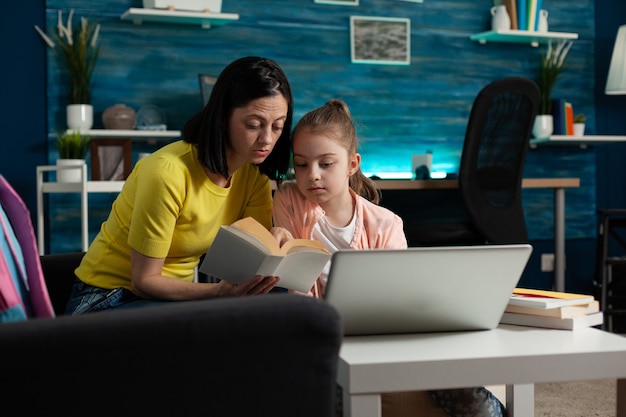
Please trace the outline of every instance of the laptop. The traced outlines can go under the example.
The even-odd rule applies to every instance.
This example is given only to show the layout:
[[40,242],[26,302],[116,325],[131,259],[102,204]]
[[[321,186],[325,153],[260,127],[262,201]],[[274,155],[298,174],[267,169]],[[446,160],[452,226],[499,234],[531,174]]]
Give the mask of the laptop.
[[342,319],[345,336],[361,335],[481,330],[492,329],[497,327],[514,289],[517,285],[533,249],[529,244],[504,245],[425,247],[412,247],[403,250],[389,249],[365,250],[343,250],[333,253],[324,299],[337,309]]

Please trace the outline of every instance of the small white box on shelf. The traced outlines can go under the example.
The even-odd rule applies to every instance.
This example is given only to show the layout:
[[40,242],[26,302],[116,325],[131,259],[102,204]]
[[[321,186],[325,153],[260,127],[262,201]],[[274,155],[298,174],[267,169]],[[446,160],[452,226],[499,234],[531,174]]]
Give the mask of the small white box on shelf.
[[196,11],[201,12],[208,11],[212,13],[221,13],[222,4],[222,0],[143,0],[143,7],[153,9],[171,9],[181,11]]
[[432,171],[432,153],[427,153],[425,154],[416,154],[412,155],[412,173],[415,177],[417,173],[416,171],[419,167],[421,170],[425,168],[428,171],[425,173],[420,173],[425,175],[428,178],[416,178],[419,179],[425,179],[429,178]]

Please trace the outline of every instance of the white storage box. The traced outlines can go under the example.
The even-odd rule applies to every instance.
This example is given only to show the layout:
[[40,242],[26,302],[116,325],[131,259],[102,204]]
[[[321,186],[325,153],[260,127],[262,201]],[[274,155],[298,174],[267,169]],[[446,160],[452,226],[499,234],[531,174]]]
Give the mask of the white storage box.
[[197,11],[201,12],[209,10],[212,13],[221,13],[222,0],[143,0],[143,7],[151,9],[167,9],[172,8],[178,11]]

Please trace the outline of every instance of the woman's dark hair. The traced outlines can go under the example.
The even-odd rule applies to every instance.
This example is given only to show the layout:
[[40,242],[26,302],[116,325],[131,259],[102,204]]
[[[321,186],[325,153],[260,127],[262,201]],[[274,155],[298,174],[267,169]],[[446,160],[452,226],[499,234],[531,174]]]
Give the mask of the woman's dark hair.
[[246,106],[253,100],[266,97],[281,95],[287,100],[288,110],[282,133],[269,156],[259,166],[260,172],[280,183],[288,170],[290,155],[290,136],[293,113],[293,99],[289,83],[285,74],[278,64],[271,59],[259,57],[243,57],[228,65],[219,76],[213,88],[208,102],[202,110],[187,121],[183,129],[183,141],[197,145],[200,162],[212,172],[228,178],[229,174],[225,151],[229,138],[229,120],[233,113],[234,109]]

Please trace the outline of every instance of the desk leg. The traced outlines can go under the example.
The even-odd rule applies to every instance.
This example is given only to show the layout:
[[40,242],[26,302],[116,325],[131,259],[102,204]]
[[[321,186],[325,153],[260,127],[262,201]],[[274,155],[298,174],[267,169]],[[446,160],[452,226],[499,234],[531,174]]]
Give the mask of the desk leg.
[[534,416],[534,384],[518,384],[514,385],[506,385],[506,405],[508,417],[530,417]]
[[344,388],[343,393],[343,417],[382,417],[381,398],[380,394],[358,395],[350,395]]
[[555,247],[554,270],[555,290],[561,292],[565,291],[565,188],[554,188],[554,235]]
[[617,405],[616,416],[621,417],[626,416],[626,379],[617,379]]

